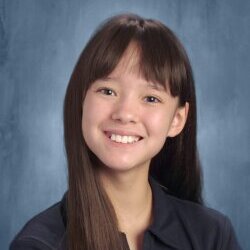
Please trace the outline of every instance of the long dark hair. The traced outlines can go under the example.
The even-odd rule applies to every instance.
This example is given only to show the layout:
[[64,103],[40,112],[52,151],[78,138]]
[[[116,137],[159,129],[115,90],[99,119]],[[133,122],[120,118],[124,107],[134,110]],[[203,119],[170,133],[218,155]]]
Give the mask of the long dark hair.
[[198,203],[202,203],[201,194],[201,181],[200,166],[197,154],[196,139],[196,104],[194,83],[192,71],[188,57],[183,47],[173,32],[159,21],[144,18],[131,14],[125,14],[112,17],[103,23],[90,39],[80,56],[70,79],[65,98],[64,107],[64,126],[65,144],[68,162],[68,179],[67,214],[68,218],[67,233],[70,250],[98,250],[123,249],[120,234],[118,230],[116,215],[112,205],[98,179],[95,170],[95,157],[86,144],[83,138],[81,125],[82,113],[82,105],[89,86],[96,80],[109,75],[115,68],[125,51],[132,42],[136,44],[139,52],[139,68],[146,80],[159,83],[168,88],[172,96],[179,96],[180,107],[185,105],[185,101],[189,103],[189,114],[183,131],[176,137],[167,139],[165,144],[161,151],[152,159],[150,167],[150,174],[162,185],[166,186],[172,194],[180,198]]

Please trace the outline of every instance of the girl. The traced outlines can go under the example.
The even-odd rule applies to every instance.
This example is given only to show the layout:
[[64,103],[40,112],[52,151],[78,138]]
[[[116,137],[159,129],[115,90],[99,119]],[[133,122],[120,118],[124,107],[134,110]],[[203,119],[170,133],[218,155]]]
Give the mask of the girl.
[[11,250],[30,249],[110,250],[150,250],[170,249],[195,250],[235,250],[240,249],[229,221],[226,217],[213,210],[206,208],[202,205],[201,188],[201,173],[196,144],[196,105],[194,84],[191,67],[186,52],[172,31],[158,21],[144,18],[131,14],[112,17],[103,24],[92,37],[81,54],[73,72],[67,89],[64,106],[64,127],[65,141],[68,163],[68,191],[61,201],[32,219],[16,237],[11,246]]

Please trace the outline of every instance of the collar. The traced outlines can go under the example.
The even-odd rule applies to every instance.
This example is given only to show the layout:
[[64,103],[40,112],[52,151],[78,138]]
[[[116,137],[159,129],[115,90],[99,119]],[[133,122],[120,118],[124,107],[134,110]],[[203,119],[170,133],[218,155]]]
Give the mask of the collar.
[[[164,244],[172,249],[185,249],[185,243],[181,239],[186,238],[183,224],[176,210],[174,200],[177,199],[170,195],[168,189],[157,182],[153,177],[149,177],[149,182],[152,190],[153,198],[153,223],[149,227],[147,231],[149,231]],[[66,201],[67,191],[62,198],[61,207],[61,212],[63,220],[65,227],[67,226],[67,216]]]
[[62,200],[61,201],[60,211],[62,216],[64,226],[65,226],[66,229],[67,225],[67,196],[68,190],[63,196]]
[[153,195],[153,222],[148,229],[148,231],[155,235],[161,242],[172,249],[185,249],[185,245],[184,241],[179,239],[185,239],[186,237],[185,231],[181,220],[179,216],[175,207],[175,202],[176,198],[172,196],[167,188],[159,184],[156,180],[149,176],[149,182],[151,186]]

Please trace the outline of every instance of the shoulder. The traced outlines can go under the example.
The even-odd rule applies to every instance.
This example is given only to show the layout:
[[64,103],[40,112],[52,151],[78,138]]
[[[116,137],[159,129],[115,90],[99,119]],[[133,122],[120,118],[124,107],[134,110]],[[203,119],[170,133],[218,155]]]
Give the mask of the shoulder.
[[44,250],[59,249],[65,236],[65,228],[62,216],[61,209],[62,201],[55,204],[37,215],[27,222],[20,232],[16,236],[12,242],[10,246],[10,250],[15,250],[42,249]]
[[231,222],[225,215],[215,210],[190,201],[180,199],[170,194],[169,190],[150,177],[150,183],[152,188],[154,201],[153,203],[154,219],[153,223],[150,228],[150,231],[155,235],[163,242],[167,245],[171,245],[175,249],[197,250],[201,249],[206,250],[240,250]]
[[178,216],[187,223],[201,229],[206,225],[206,229],[207,227],[209,229],[208,225],[209,225],[214,228],[216,227],[223,228],[224,224],[228,221],[227,217],[218,211],[208,207],[189,201],[180,199],[175,197],[168,194],[166,194],[167,199],[172,203]]
[[240,250],[234,231],[233,227],[228,217],[219,212],[215,210],[199,204],[190,201],[182,200],[170,195],[164,190],[167,201],[171,203],[180,222],[188,237],[192,242],[196,249],[210,249],[233,250]]

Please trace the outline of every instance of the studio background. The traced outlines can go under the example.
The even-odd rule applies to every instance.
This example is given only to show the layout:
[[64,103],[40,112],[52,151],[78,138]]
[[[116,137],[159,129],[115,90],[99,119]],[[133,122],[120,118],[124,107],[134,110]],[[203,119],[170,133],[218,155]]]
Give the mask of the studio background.
[[250,61],[250,2],[246,0],[140,0],[136,1],[98,0],[0,0],[0,200],[0,249],[7,249],[10,241],[27,220],[42,210],[60,200],[67,187],[66,162],[63,141],[63,124],[62,109],[65,90],[71,73],[78,57],[88,39],[99,23],[109,16],[123,12],[133,12],[143,16],[161,20],[177,34],[187,50],[193,67],[196,85],[198,108],[198,140],[204,175],[204,196],[207,205],[220,211],[230,217],[242,248],[246,250],[250,250],[249,234],[250,230],[250,108],[249,94],[250,90],[249,77]]

